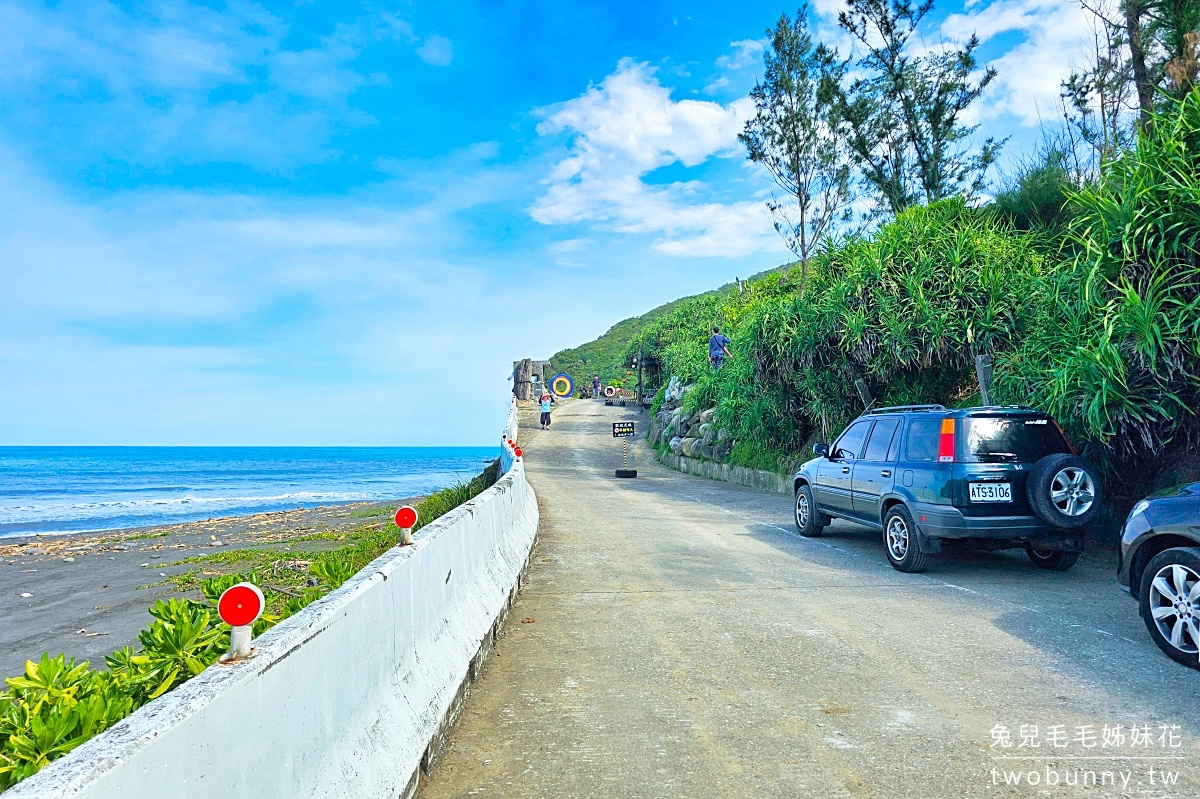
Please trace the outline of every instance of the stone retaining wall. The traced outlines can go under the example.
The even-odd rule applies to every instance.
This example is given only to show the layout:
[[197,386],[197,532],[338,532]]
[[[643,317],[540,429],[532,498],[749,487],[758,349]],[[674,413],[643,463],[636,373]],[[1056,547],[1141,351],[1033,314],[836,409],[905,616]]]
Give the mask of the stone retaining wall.
[[792,492],[791,480],[781,475],[765,470],[755,470],[726,463],[719,463],[677,455],[668,452],[659,454],[659,461],[670,468],[686,473],[790,496]]

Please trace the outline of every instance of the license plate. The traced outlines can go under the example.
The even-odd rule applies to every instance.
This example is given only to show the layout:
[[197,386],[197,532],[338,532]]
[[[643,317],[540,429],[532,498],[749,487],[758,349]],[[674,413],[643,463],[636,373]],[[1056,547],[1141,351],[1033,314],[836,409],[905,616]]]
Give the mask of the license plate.
[[1011,483],[985,483],[971,482],[969,486],[969,498],[971,502],[1012,502],[1012,490]]

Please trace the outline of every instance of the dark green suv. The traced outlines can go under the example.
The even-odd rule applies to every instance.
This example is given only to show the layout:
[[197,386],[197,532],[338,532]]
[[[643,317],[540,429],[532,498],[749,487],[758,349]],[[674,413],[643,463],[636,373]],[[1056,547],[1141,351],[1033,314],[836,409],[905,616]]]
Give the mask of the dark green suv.
[[886,407],[867,412],[850,424],[833,445],[815,445],[817,457],[805,463],[794,477],[795,521],[802,536],[818,536],[835,516],[881,531],[888,560],[899,571],[918,572],[927,566],[929,555],[940,551],[942,539],[958,539],[982,549],[1024,548],[1033,562],[1045,569],[1066,570],[1075,564],[1083,545],[1082,529],[1099,513],[1101,484],[1095,468],[1076,455],[1056,421],[1025,405],[952,409],[938,405]]

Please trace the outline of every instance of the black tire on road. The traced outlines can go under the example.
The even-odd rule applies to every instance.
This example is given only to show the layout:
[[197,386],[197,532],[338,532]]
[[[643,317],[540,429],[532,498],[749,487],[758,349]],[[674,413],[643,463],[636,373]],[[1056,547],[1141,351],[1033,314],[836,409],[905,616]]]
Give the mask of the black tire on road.
[[822,523],[823,515],[817,510],[810,486],[802,483],[796,490],[794,508],[794,521],[801,536],[808,537],[816,537],[821,535],[826,525]]
[[1084,526],[1093,520],[1099,512],[1102,500],[1100,478],[1094,467],[1078,456],[1063,453],[1046,456],[1038,461],[1031,470],[1026,487],[1027,498],[1033,513],[1048,524],[1060,529],[1076,529]]
[[884,539],[885,553],[890,564],[898,571],[909,573],[921,572],[928,566],[929,556],[921,547],[920,536],[910,511],[903,505],[899,504],[890,508],[884,518]]
[[1152,639],[1163,652],[1177,662],[1195,669],[1200,669],[1200,548],[1178,547],[1165,550],[1151,559],[1143,572],[1138,598],[1141,615]]
[[1077,551],[1049,550],[1040,550],[1028,545],[1026,551],[1028,556],[1035,565],[1043,569],[1057,571],[1066,571],[1072,568],[1078,560],[1081,553]]

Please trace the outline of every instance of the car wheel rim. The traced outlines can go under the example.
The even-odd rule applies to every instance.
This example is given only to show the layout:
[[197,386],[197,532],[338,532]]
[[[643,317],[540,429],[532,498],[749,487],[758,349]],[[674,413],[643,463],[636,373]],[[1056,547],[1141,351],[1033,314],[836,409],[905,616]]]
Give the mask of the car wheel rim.
[[1157,572],[1151,582],[1149,594],[1150,614],[1160,634],[1173,647],[1181,652],[1192,654],[1200,653],[1200,575],[1191,569],[1180,564],[1168,564]]
[[796,506],[796,518],[797,524],[801,529],[807,526],[810,512],[808,498],[801,492],[797,497]]
[[901,516],[893,516],[889,522],[887,528],[887,548],[892,557],[897,561],[903,560],[908,551],[909,543],[909,535],[907,526]]
[[1086,513],[1095,502],[1095,485],[1090,475],[1083,468],[1071,466],[1061,469],[1051,481],[1050,496],[1052,503],[1067,517],[1078,517]]
[[1032,556],[1040,560],[1051,560],[1055,555],[1055,550],[1041,550],[1031,547],[1029,551]]

